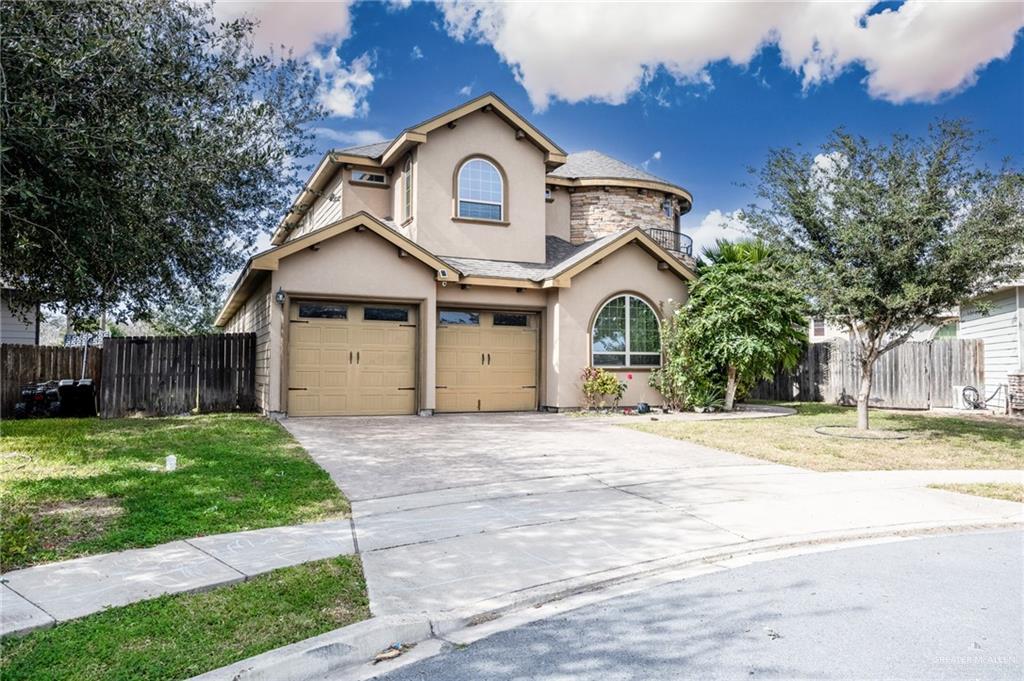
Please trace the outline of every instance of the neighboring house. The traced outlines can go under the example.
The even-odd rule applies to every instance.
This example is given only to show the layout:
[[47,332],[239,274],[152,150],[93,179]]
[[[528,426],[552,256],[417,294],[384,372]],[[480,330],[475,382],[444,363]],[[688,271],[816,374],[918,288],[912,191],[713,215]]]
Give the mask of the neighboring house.
[[22,309],[15,311],[10,301],[14,289],[4,288],[0,291],[0,343],[9,344],[24,344],[39,345],[40,314],[39,305],[35,305],[29,309]]
[[995,395],[988,403],[989,407],[998,410],[1006,409],[1008,374],[1024,369],[1024,280],[1001,286],[961,306],[959,337],[966,339],[980,339],[984,341],[985,398]]
[[[810,342],[815,343],[855,340],[854,334],[845,325],[833,323],[820,318],[810,319],[808,326],[808,336]],[[954,311],[941,316],[937,324],[923,324],[914,331],[908,339],[910,341],[926,341],[938,339],[957,337],[957,327],[958,313]]]
[[264,411],[303,415],[393,414],[578,408],[582,402],[579,373],[590,365],[609,368],[629,385],[622,404],[661,403],[661,398],[648,384],[649,372],[661,363],[659,321],[687,298],[687,282],[695,278],[689,239],[679,232],[680,217],[691,209],[692,197],[684,188],[597,152],[569,154],[491,93],[402,131],[394,140],[327,153],[273,235],[272,248],[250,258],[215,322],[229,332],[253,331],[257,336],[257,393]]

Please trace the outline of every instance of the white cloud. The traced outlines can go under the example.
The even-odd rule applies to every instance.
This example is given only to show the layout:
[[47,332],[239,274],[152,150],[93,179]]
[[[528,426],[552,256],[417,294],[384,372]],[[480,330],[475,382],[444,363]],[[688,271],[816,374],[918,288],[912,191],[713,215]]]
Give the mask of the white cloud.
[[706,214],[696,228],[687,228],[685,220],[681,231],[693,239],[693,254],[698,257],[703,253],[703,249],[714,245],[717,239],[736,240],[752,236],[746,225],[739,216],[739,211],[725,213],[715,208]]
[[649,165],[651,162],[660,161],[662,157],[662,152],[659,150],[657,150],[647,159],[641,163],[644,170],[647,170]]
[[619,105],[644,86],[662,68],[679,83],[713,86],[707,67],[719,61],[745,66],[768,45],[778,45],[783,65],[801,76],[805,90],[829,81],[853,65],[861,65],[867,72],[865,83],[870,96],[894,102],[930,101],[973,84],[981,67],[1010,53],[1024,17],[1018,2],[935,2],[912,0],[867,17],[867,12],[878,3],[871,0],[839,3],[775,2],[614,3],[602,4],[599,12],[587,3],[485,3],[457,0],[440,5],[447,32],[458,40],[474,40],[491,45],[512,70],[538,110],[545,109],[553,98],[573,102],[593,100]]
[[414,60],[424,59],[424,54],[422,50],[418,45],[414,45],[411,51],[410,57]]
[[346,0],[302,0],[287,2],[272,2],[221,0],[213,4],[213,13],[219,21],[229,21],[245,16],[260,21],[252,36],[254,47],[261,52],[283,45],[294,50],[297,55],[304,55],[312,51],[318,44],[329,42],[339,43],[349,37],[351,28],[349,7],[351,3]]
[[351,146],[360,146],[382,141],[387,138],[377,130],[368,129],[346,130],[340,130],[324,127],[319,127],[312,129],[313,134],[320,139],[328,140],[335,143]]
[[403,10],[409,8],[412,4],[412,0],[387,0],[387,9],[390,11],[396,11]]
[[467,97],[471,96],[473,89],[473,84],[467,84],[458,90],[458,94],[462,96]]
[[350,6],[353,0],[300,0],[291,2],[246,0],[242,1],[221,0],[212,5],[217,20],[226,21],[246,16],[259,22],[253,32],[253,45],[259,52],[268,52],[283,45],[308,62],[320,74],[322,82],[318,98],[331,116],[348,117],[365,116],[369,110],[367,98],[373,86],[374,76],[371,70],[374,65],[374,58],[366,52],[346,66],[336,51],[351,34]]
[[314,53],[306,57],[312,67],[320,72],[322,80],[320,95],[320,101],[330,115],[350,118],[365,116],[369,110],[367,97],[374,84],[374,76],[371,70],[374,64],[373,56],[366,52],[346,66],[339,57],[336,49],[331,49],[325,54]]

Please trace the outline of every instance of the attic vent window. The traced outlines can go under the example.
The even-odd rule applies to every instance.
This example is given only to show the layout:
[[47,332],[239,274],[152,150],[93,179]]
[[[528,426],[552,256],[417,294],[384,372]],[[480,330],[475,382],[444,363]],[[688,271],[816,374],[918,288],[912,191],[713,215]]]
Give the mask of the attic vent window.
[[356,170],[352,172],[352,181],[368,184],[381,185],[387,185],[387,179],[385,174],[380,173]]

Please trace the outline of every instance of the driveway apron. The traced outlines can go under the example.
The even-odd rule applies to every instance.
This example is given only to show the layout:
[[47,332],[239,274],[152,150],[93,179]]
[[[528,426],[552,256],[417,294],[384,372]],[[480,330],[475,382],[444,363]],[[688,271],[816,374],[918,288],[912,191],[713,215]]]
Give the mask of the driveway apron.
[[877,533],[928,528],[1004,524],[1024,521],[1021,504],[924,489],[928,477],[811,472],[656,436],[583,417],[526,413],[422,417],[292,418],[283,422],[352,501],[355,543],[364,565],[374,615],[499,607],[520,601],[535,591],[599,581],[620,571],[709,549],[726,551],[759,541],[801,541],[838,533]]

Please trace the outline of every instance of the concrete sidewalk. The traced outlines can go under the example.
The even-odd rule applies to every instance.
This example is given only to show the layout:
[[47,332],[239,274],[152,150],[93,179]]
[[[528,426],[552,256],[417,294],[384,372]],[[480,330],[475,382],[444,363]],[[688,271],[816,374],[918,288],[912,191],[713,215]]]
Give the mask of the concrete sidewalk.
[[112,607],[121,606],[167,594],[198,591],[242,581],[268,571],[325,558],[355,553],[350,519],[341,519],[315,523],[217,535],[172,542],[154,547],[92,556],[13,571],[3,575],[0,591],[0,634],[21,633],[80,617]]

